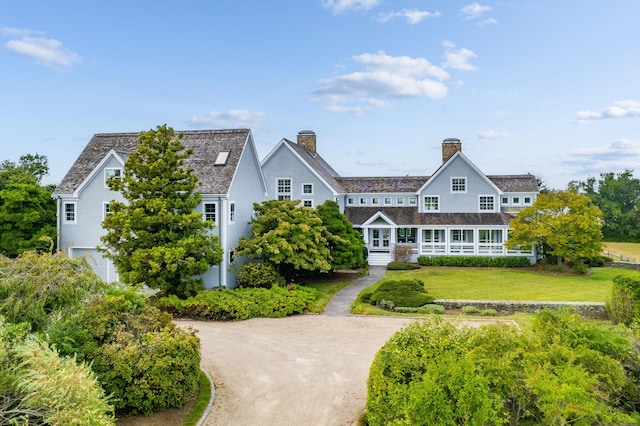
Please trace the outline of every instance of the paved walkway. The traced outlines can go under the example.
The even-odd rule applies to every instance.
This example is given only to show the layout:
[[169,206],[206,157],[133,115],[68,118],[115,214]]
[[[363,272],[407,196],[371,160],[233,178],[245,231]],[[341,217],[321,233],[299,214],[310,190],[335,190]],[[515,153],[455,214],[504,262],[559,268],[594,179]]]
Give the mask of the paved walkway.
[[322,315],[331,316],[345,316],[350,315],[351,310],[351,306],[360,292],[367,287],[382,279],[386,273],[386,266],[369,266],[369,274],[359,278],[350,285],[337,292],[326,306]]

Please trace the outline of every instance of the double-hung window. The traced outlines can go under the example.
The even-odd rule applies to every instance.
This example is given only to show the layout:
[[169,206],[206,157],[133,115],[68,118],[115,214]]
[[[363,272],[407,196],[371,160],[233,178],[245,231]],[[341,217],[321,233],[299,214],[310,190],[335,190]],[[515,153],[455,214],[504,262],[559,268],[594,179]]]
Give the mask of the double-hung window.
[[290,200],[291,196],[292,180],[289,178],[277,178],[277,196],[279,201],[286,200]]
[[234,223],[235,221],[235,204],[234,202],[230,202],[229,207],[229,221],[230,223]]
[[216,222],[216,204],[212,203],[205,203],[203,208],[204,212],[204,220],[206,220],[210,221],[214,223]]
[[72,203],[64,203],[64,222],[70,224],[74,224],[77,222],[76,209],[76,203],[74,202]]

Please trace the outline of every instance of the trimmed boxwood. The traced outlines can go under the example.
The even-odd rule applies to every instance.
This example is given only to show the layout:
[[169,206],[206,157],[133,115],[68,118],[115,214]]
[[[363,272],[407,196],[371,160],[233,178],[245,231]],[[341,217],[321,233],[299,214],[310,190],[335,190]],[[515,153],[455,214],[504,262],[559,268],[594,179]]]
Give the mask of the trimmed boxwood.
[[420,265],[416,263],[408,262],[390,262],[387,266],[387,270],[409,270],[420,269]]
[[497,257],[475,256],[436,256],[432,257],[423,255],[417,258],[418,264],[422,266],[444,266],[467,267],[486,267],[509,268],[518,268],[531,266],[529,258],[521,256]]
[[378,287],[373,293],[370,298],[370,304],[376,304],[383,300],[392,301],[396,306],[409,307],[419,307],[432,302],[435,298],[427,293],[422,280],[405,278],[403,279],[391,279],[383,280]]

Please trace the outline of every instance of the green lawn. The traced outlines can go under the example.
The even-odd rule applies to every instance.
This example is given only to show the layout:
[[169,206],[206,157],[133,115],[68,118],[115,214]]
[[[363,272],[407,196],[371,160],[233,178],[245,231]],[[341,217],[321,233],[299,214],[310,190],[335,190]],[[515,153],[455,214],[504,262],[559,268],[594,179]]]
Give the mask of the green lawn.
[[587,275],[564,275],[542,272],[530,269],[459,268],[425,267],[419,270],[405,271],[388,271],[385,277],[409,277],[423,280],[428,291],[438,299],[504,300],[564,301],[605,302],[610,295],[612,280],[616,275],[629,275],[640,279],[640,272],[611,268],[592,268]]

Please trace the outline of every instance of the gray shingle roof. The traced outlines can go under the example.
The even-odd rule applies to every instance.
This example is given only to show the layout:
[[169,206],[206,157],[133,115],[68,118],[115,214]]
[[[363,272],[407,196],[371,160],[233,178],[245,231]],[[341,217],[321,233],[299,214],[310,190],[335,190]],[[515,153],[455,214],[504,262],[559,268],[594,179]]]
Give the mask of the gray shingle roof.
[[429,178],[428,176],[397,176],[395,177],[343,177],[336,179],[348,193],[380,193],[403,192],[409,192],[413,193],[419,190]]
[[361,225],[380,211],[397,225],[469,225],[494,225],[496,226],[509,225],[512,216],[504,213],[419,213],[417,207],[388,207],[384,208],[376,207],[347,207],[345,210],[345,215],[351,223],[357,226]]
[[284,139],[285,143],[293,149],[303,160],[337,192],[344,192],[344,190],[338,181],[339,174],[317,153],[311,153],[305,148],[290,140]]
[[[201,185],[198,189],[201,193],[210,194],[227,194],[237,167],[242,152],[250,134],[250,129],[233,129],[228,130],[176,131],[183,134],[182,142],[186,148],[193,148],[193,154],[187,159],[186,164],[194,169],[196,176],[201,180]],[[65,176],[54,192],[53,196],[72,194],[112,149],[125,158],[137,148],[139,133],[131,133],[115,133],[95,134]],[[229,151],[230,155],[225,165],[221,166],[214,166],[217,154],[223,151]]]
[[539,192],[540,189],[536,177],[530,174],[526,174],[524,175],[488,175],[487,177],[499,188],[504,192]]

